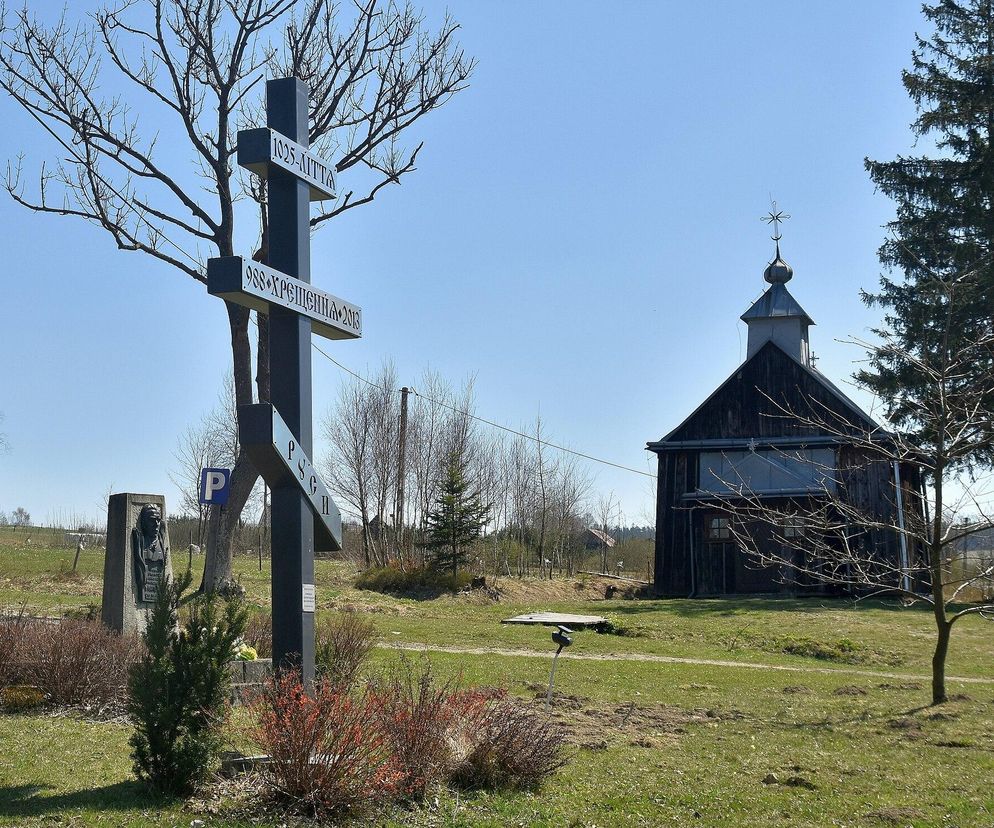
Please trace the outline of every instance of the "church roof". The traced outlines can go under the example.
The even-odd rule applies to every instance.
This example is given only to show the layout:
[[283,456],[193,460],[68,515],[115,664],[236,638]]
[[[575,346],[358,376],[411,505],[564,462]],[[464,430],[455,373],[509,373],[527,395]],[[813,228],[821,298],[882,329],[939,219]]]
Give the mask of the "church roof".
[[782,282],[775,282],[764,293],[740,318],[746,322],[763,319],[777,318],[800,317],[806,324],[811,325],[816,324],[794,298]]
[[[791,366],[803,377],[822,389],[835,401],[837,413],[849,418],[852,425],[885,437],[888,433],[822,373],[789,355],[774,342],[769,341],[751,357],[741,364],[686,418],[659,441],[647,443],[647,449],[654,451],[666,450],[667,444],[675,445],[684,442],[682,432],[688,424],[695,420],[698,414],[708,408],[728,386],[741,379],[748,366],[769,360],[771,356],[776,355],[774,365]],[[801,444],[818,442],[826,436],[811,434],[791,436],[790,442]],[[756,435],[749,434],[723,441],[744,444]],[[833,442],[842,442],[846,438],[839,436],[831,438]],[[804,394],[803,388],[796,388],[796,393]],[[699,439],[690,439],[695,443],[705,442]],[[830,416],[832,412],[826,411],[826,417]],[[767,374],[765,369],[760,374]],[[773,373],[781,373],[775,369]]]

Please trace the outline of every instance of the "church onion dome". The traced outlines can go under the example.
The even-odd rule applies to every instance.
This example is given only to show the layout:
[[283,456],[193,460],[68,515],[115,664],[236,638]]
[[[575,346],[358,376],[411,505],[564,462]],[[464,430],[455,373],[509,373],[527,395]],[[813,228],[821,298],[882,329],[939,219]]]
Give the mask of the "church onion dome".
[[790,280],[793,276],[793,269],[782,257],[780,253],[778,240],[777,242],[775,259],[766,267],[764,274],[764,278],[768,283],[775,284],[783,284]]

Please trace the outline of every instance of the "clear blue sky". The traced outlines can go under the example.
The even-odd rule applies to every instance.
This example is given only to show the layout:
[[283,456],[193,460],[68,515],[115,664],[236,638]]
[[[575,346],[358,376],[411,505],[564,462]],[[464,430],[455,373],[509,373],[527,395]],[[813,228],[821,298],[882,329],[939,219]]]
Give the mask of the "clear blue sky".
[[[772,194],[790,215],[781,250],[796,272],[790,290],[817,323],[811,334],[819,368],[840,384],[852,373],[860,350],[836,340],[864,334],[878,319],[858,301],[859,289],[875,287],[880,270],[874,255],[894,206],[874,190],[863,168],[864,155],[884,160],[912,150],[912,107],[899,82],[922,19],[915,2],[474,2],[424,3],[429,20],[438,21],[447,7],[462,24],[462,43],[480,62],[471,86],[417,128],[425,143],[416,172],[315,236],[312,271],[314,284],[364,307],[364,338],[355,342],[324,343],[337,359],[360,373],[374,372],[384,358],[394,360],[402,383],[413,385],[428,366],[456,384],[475,375],[478,414],[516,428],[541,414],[551,439],[620,464],[653,471],[644,445],[674,428],[744,357],[745,329],[738,317],[761,292],[772,243],[761,218]],[[30,214],[6,199],[0,201],[5,243],[0,409],[11,452],[0,458],[0,510],[24,506],[38,523],[71,511],[97,516],[104,490],[162,492],[170,505],[179,500],[168,475],[179,434],[214,405],[230,361],[224,307],[197,282],[139,254],[118,252],[102,231],[77,221]],[[1,100],[0,159],[24,153],[27,171],[58,156],[58,147],[9,101]],[[626,522],[651,522],[652,482],[635,474],[594,466],[597,489],[620,496]],[[333,401],[344,375],[315,354],[315,423]],[[156,122],[163,147],[183,147],[165,123]],[[62,9],[60,1],[31,3],[45,16]],[[256,228],[245,228],[246,253]]]

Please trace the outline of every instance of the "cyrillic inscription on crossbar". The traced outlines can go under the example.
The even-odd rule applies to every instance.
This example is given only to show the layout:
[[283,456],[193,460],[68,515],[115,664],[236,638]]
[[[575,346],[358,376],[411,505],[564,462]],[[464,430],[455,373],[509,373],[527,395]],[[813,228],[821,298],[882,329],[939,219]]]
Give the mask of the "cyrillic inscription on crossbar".
[[362,337],[362,315],[361,308],[265,265],[239,256],[208,259],[208,290],[211,294],[267,314],[272,303],[310,318],[313,332],[328,339],[349,339]]
[[340,513],[327,488],[318,476],[311,462],[284,421],[271,403],[263,403],[238,407],[239,442],[244,446],[256,468],[270,487],[275,488],[293,481],[300,487],[310,501],[315,518],[314,551],[340,551],[342,547],[342,533]]
[[319,201],[335,197],[334,169],[309,150],[273,129],[263,127],[239,131],[237,141],[237,159],[239,165],[250,170],[262,178],[268,178],[270,163],[295,175],[310,185],[310,201]]

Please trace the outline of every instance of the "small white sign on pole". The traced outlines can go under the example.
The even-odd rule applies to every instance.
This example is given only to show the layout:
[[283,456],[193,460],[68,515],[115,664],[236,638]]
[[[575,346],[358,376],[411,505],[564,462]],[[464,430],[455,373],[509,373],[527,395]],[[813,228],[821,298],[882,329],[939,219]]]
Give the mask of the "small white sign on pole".
[[302,584],[302,608],[304,612],[310,612],[312,613],[316,611],[316,593],[314,584]]

